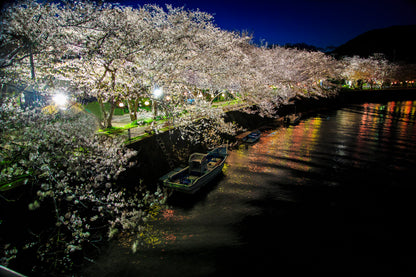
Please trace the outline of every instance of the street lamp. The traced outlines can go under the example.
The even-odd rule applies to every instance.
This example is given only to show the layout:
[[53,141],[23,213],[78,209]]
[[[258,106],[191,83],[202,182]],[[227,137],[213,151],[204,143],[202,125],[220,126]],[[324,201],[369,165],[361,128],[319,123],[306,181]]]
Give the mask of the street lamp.
[[55,94],[52,99],[53,99],[53,102],[61,109],[65,110],[68,102],[68,96],[63,93],[59,92],[60,93]]
[[160,99],[163,95],[163,88],[161,87],[156,86],[153,90],[153,98],[154,98],[152,102],[154,104],[152,105],[153,109],[154,116],[156,119],[157,113],[157,105],[156,101]]
[[159,99],[163,94],[163,88],[159,87],[157,87],[153,90],[153,94],[154,98]]

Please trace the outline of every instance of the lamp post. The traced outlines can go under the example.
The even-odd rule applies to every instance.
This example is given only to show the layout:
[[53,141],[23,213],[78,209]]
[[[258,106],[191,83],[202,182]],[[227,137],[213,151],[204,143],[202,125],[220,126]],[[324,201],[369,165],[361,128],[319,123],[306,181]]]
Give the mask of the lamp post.
[[157,102],[163,95],[163,88],[161,87],[156,86],[153,91],[153,96],[152,107],[155,119],[156,119],[157,113]]

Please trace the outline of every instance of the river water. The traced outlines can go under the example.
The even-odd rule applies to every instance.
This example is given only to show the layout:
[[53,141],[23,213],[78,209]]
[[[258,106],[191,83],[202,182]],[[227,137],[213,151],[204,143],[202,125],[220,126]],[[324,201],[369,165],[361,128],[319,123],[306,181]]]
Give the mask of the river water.
[[416,101],[359,104],[317,114],[303,120],[299,125],[270,131],[263,134],[258,143],[232,151],[221,176],[206,189],[192,197],[176,196],[170,200],[170,207],[153,226],[154,238],[154,247],[140,249],[136,254],[132,254],[130,248],[114,242],[84,274],[91,276],[208,276],[269,273],[274,276],[303,276],[317,272],[330,276],[366,276],[370,273],[386,273],[392,276],[416,276],[416,197]]

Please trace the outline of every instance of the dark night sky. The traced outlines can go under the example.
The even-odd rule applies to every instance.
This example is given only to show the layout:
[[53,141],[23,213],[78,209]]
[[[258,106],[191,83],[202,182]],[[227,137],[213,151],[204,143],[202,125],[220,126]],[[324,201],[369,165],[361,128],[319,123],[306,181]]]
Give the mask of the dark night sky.
[[134,6],[150,3],[162,6],[166,3],[171,4],[176,7],[183,6],[192,10],[198,9],[214,15],[215,22],[221,29],[241,31],[245,30],[253,33],[255,42],[262,40],[272,43],[282,44],[289,43],[298,43],[303,42],[320,47],[338,46],[364,32],[374,29],[387,27],[395,25],[405,25],[416,24],[416,2],[411,0],[308,0],[253,0],[249,1],[237,0],[123,0],[113,1]]
[[328,46],[338,46],[357,36],[369,30],[388,27],[395,25],[411,25],[416,24],[416,0],[249,0],[122,0],[103,0],[109,2],[113,2],[133,6],[148,4],[157,4],[164,7],[166,3],[171,4],[175,7],[183,7],[193,10],[197,9],[214,15],[214,22],[222,29],[236,31],[247,31],[254,35],[254,41],[258,43],[263,40],[271,44],[301,43],[302,42],[324,48]]

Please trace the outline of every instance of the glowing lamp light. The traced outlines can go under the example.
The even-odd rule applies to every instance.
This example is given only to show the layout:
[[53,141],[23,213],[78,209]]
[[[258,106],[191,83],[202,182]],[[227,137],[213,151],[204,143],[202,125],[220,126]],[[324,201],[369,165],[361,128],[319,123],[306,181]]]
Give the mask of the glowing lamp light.
[[163,88],[159,87],[156,87],[153,92],[153,96],[156,98],[160,98],[163,94]]
[[68,102],[68,96],[62,93],[59,93],[55,95],[54,94],[53,99],[54,103],[59,107],[63,109],[64,109]]
[[121,102],[117,105],[121,108],[123,108],[125,106],[123,102]]
[[147,106],[151,103],[149,101],[145,101],[144,105],[145,104]]

